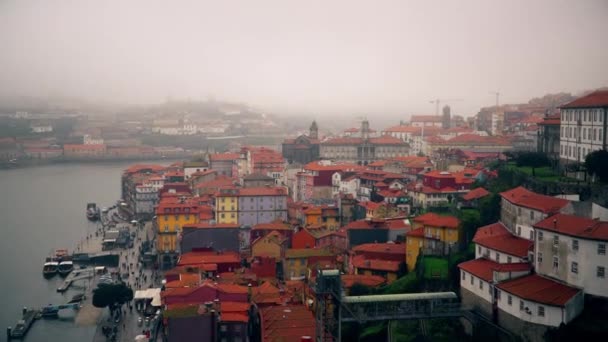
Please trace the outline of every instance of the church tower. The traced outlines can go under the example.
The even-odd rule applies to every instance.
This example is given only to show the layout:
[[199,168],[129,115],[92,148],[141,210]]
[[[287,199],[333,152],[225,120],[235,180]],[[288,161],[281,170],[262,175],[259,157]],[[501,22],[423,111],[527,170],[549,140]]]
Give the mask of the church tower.
[[309,137],[312,139],[318,139],[318,127],[316,121],[313,121],[310,127],[309,132]]
[[364,119],[361,123],[361,137],[365,140],[369,139],[370,132],[369,123],[367,119]]

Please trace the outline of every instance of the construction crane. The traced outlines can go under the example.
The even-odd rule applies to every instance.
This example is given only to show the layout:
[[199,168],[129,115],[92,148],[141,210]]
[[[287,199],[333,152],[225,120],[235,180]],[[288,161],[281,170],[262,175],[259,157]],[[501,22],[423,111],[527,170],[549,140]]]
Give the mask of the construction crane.
[[435,115],[439,115],[439,111],[440,103],[451,102],[463,101],[463,99],[436,99],[434,100],[430,100],[429,103],[434,103],[436,106],[436,110]]

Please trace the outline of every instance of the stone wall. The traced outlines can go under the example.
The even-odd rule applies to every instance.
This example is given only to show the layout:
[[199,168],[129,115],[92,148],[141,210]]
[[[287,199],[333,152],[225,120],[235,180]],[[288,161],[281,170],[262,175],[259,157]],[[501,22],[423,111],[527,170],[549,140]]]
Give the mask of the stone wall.
[[530,323],[520,319],[502,310],[498,310],[498,324],[523,340],[521,341],[538,342],[545,342],[545,333],[551,328],[546,326]]
[[469,310],[472,310],[481,314],[487,318],[487,319],[492,320],[492,305],[488,302],[470,291],[461,287],[460,290],[460,294],[462,301],[463,307]]

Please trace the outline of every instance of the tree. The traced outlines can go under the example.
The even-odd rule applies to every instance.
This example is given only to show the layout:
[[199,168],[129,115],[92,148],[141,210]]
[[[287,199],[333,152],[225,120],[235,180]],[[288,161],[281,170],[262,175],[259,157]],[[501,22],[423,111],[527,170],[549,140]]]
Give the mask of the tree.
[[110,311],[112,312],[119,306],[133,299],[133,290],[122,283],[106,284],[99,284],[97,288],[93,290],[93,297],[92,302],[95,307],[102,308],[109,307]]
[[608,182],[608,151],[604,150],[598,150],[591,153],[586,156],[584,164],[589,174],[598,178],[602,182]]

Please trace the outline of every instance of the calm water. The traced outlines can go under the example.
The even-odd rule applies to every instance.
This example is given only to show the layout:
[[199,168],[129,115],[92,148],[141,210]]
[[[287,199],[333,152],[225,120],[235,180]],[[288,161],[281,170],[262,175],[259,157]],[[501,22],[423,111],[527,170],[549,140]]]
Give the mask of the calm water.
[[[67,301],[78,291],[72,290],[63,295],[55,292],[62,278],[58,276],[46,281],[42,276],[42,267],[45,257],[55,248],[68,248],[71,252],[80,239],[84,238],[87,232],[94,232],[96,225],[85,218],[86,202],[95,202],[101,206],[111,206],[120,196],[120,176],[123,170],[132,163],[109,163],[107,164],[69,164],[10,170],[0,170],[0,219],[1,231],[0,246],[4,260],[0,264],[0,289],[1,308],[0,312],[1,342],[6,339],[6,326],[14,326],[23,306],[40,307],[50,303],[59,304]],[[96,327],[76,327],[73,321],[74,315],[65,309],[58,320],[38,320],[27,335],[26,341],[91,341]]]

